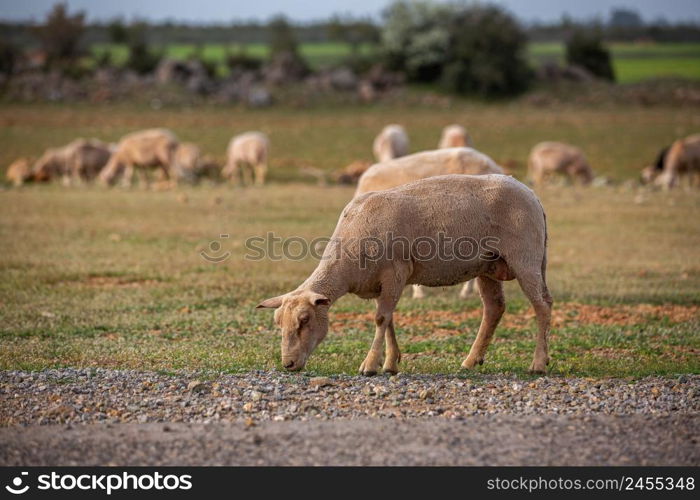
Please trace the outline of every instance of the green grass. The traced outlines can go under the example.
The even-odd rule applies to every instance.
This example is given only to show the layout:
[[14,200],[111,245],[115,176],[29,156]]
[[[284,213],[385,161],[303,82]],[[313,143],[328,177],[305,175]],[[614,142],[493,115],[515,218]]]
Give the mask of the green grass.
[[[633,83],[656,78],[685,78],[695,80],[700,79],[700,43],[676,43],[660,44],[638,43],[612,43],[610,46],[616,78],[619,83]],[[535,64],[548,60],[563,62],[565,52],[563,43],[532,43],[529,49],[530,60]]]
[[[560,139],[583,145],[596,171],[622,179],[636,177],[639,168],[653,158],[659,146],[694,130],[693,114],[663,109],[543,109],[511,105],[475,105],[458,102],[451,109],[384,107],[246,111],[233,108],[166,109],[157,111],[121,106],[87,107],[5,105],[0,108],[0,159],[4,165],[19,155],[38,155],[43,149],[82,135],[114,140],[127,131],[150,126],[169,126],[182,138],[200,143],[204,150],[221,158],[229,136],[246,129],[263,129],[272,136],[271,185],[261,189],[236,189],[225,186],[184,187],[172,192],[44,186],[0,190],[0,369],[37,369],[62,366],[97,366],[170,371],[179,369],[229,371],[279,368],[279,337],[272,324],[271,313],[253,309],[261,299],[295,288],[315,266],[315,261],[244,261],[244,239],[269,232],[310,239],[331,234],[341,209],[354,193],[350,187],[319,187],[286,181],[302,178],[297,166],[312,165],[331,170],[358,158],[370,158],[371,138],[383,124],[394,120],[408,126],[414,151],[433,146],[442,125],[458,121],[468,126],[480,148],[500,160],[512,158],[523,164],[528,150],[537,140]],[[540,193],[548,214],[550,241],[548,279],[558,307],[576,310],[576,304],[597,304],[614,309],[627,304],[677,304],[680,308],[700,305],[700,231],[697,224],[700,198],[697,192],[642,192],[622,186],[590,189],[552,188]],[[700,317],[676,321],[661,315],[630,324],[601,325],[574,321],[553,329],[551,374],[599,377],[700,372]],[[455,373],[474,337],[478,320],[408,321],[407,312],[474,310],[479,300],[459,301],[456,289],[432,290],[427,301],[402,300],[397,319],[399,342],[406,356],[401,370],[412,373]],[[370,320],[337,324],[309,362],[310,372],[354,374],[369,346],[373,329]],[[533,322],[517,327],[503,324],[480,372],[524,374],[534,350]],[[233,255],[221,265],[207,263],[199,254],[223,232],[232,236],[223,245]],[[374,304],[348,295],[335,305],[331,314],[371,312]],[[508,314],[522,314],[528,306],[516,284],[507,283]]]
[[[633,83],[650,79],[671,77],[700,80],[700,43],[614,43],[610,44],[617,81],[621,83]],[[312,67],[316,68],[337,64],[352,54],[347,44],[326,42],[328,43],[306,43],[300,45],[300,51]],[[547,60],[564,61],[564,44],[554,42],[530,43],[528,50],[530,59],[535,65]],[[92,47],[93,54],[97,55],[109,51],[115,63],[122,64],[127,60],[127,47],[110,44],[98,44]],[[173,44],[160,48],[167,56],[185,60],[199,50],[195,45],[181,44]],[[267,58],[269,48],[264,43],[240,45],[232,44],[228,48],[233,54],[242,49],[248,56],[259,58]],[[207,44],[201,47],[201,54],[205,59],[222,64],[226,54],[226,46],[222,44]],[[371,45],[363,45],[360,49],[360,54],[370,55],[377,49]]]

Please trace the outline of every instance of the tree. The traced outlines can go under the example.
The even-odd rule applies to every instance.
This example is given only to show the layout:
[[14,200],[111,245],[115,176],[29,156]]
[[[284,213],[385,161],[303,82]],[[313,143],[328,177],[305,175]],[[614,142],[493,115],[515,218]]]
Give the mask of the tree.
[[576,30],[566,44],[566,59],[568,64],[581,66],[589,71],[597,77],[612,81],[615,81],[614,71],[612,66],[610,52],[603,44],[601,36],[596,32],[590,31]]
[[298,47],[296,38],[291,26],[284,15],[279,15],[272,18],[268,24],[269,36],[270,56],[273,57],[281,53],[289,53],[298,55]]
[[46,54],[48,65],[71,63],[80,55],[80,42],[85,29],[84,25],[85,15],[82,11],[72,16],[68,15],[66,4],[58,3],[50,11],[44,24],[35,28],[35,32],[41,43],[42,47]]
[[386,22],[382,35],[382,42],[388,63],[392,69],[403,70],[411,81],[428,82],[438,82],[448,91],[465,94],[473,93],[485,96],[493,96],[514,94],[527,88],[532,76],[525,58],[526,35],[515,19],[499,7],[455,3],[445,4],[399,1],[390,6],[385,13]]
[[349,45],[354,56],[358,54],[360,45],[364,43],[377,43],[379,39],[379,30],[371,20],[367,19],[362,19],[342,18],[338,16],[334,16],[328,22],[326,29],[327,37],[331,40],[340,42]]
[[127,39],[129,54],[126,64],[126,67],[140,74],[146,74],[152,72],[158,65],[162,55],[151,50],[147,42],[145,34],[147,30],[145,23],[136,23],[127,30]]
[[107,28],[109,36],[111,42],[115,44],[123,44],[128,42],[129,36],[129,32],[127,28],[122,20],[117,18],[109,22]]

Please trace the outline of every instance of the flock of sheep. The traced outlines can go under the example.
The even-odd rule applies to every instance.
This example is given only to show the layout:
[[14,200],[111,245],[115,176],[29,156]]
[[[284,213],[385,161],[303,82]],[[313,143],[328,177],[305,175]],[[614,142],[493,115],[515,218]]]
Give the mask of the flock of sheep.
[[[166,129],[148,129],[127,134],[115,144],[106,143],[96,139],[77,139],[62,147],[49,149],[32,165],[25,157],[16,161],[7,169],[6,177],[16,186],[29,182],[44,182],[60,178],[66,185],[85,183],[96,180],[102,185],[112,185],[120,179],[123,185],[131,187],[135,173],[143,185],[149,182],[147,171],[156,170],[159,181],[171,184],[184,180],[191,181],[211,170],[218,170],[218,165],[208,157],[204,155],[196,144],[179,141],[174,133]],[[232,138],[228,146],[226,164],[219,174],[226,179],[240,179],[245,183],[264,184],[267,171],[269,140],[265,134],[258,132],[247,132]]]
[[[448,286],[465,283],[461,295],[472,292],[476,280],[483,305],[483,316],[476,339],[461,367],[469,369],[482,362],[494,332],[505,310],[503,282],[515,279],[533,306],[538,324],[537,341],[531,371],[543,373],[549,361],[547,339],[550,327],[552,302],[546,283],[547,232],[545,211],[533,191],[512,177],[488,156],[474,149],[469,133],[459,124],[444,128],[438,149],[410,154],[408,134],[400,125],[387,125],[376,138],[372,147],[377,162],[360,172],[354,199],[344,208],[332,237],[316,270],[294,291],[260,302],[259,308],[275,308],[275,321],[282,331],[282,363],[289,370],[302,370],[312,352],[328,332],[328,308],[339,298],[348,293],[377,300],[375,337],[359,372],[370,376],[381,370],[396,374],[401,356],[395,335],[393,313],[405,285],[413,285],[414,298],[424,295],[423,286]],[[61,148],[49,149],[32,167],[26,159],[15,162],[6,173],[14,184],[60,178],[67,184],[95,181],[109,186],[120,180],[129,187],[135,174],[148,184],[147,170],[156,170],[162,182],[175,183],[196,178],[214,165],[195,144],[179,142],[173,133],[164,129],[152,129],[127,134],[116,145],[95,140],[78,139]],[[533,148],[528,159],[528,175],[535,186],[543,183],[552,174],[562,174],[579,183],[589,184],[595,176],[581,149],[558,142],[542,142]],[[248,132],[231,138],[221,177],[249,184],[264,185],[267,169],[270,141],[264,133]],[[643,170],[642,179],[670,188],[676,186],[683,175],[695,181],[700,173],[700,134],[678,140],[661,152],[655,164]],[[439,252],[424,258],[414,253],[416,241],[446,241],[479,241],[479,251],[469,259],[444,258]],[[388,245],[388,235],[408,243],[409,249],[396,254],[369,252],[366,241]],[[497,246],[481,247],[481,241],[494,238]]]
[[[48,149],[33,165],[24,157],[10,165],[6,173],[7,179],[15,185],[60,179],[67,185],[84,183],[96,180],[103,185],[112,185],[120,178],[124,186],[131,186],[135,173],[142,184],[149,184],[148,170],[155,170],[159,181],[171,185],[181,181],[191,182],[202,176],[213,176],[246,184],[264,185],[267,172],[270,140],[263,132],[247,132],[233,137],[228,145],[226,163],[222,169],[195,144],[181,141],[168,129],[149,129],[124,135],[117,144],[106,143],[96,139],[77,139],[62,147]],[[593,182],[594,174],[582,150],[572,145],[548,141],[533,146],[528,159],[528,179],[536,186],[542,185],[553,174],[563,175],[573,182],[585,185]],[[700,133],[676,141],[662,150],[653,164],[642,171],[641,178],[644,183],[670,188],[678,185],[681,177],[688,177],[691,184],[700,184]],[[426,176],[436,174],[440,167],[426,164],[433,157],[427,152],[409,155],[409,138],[402,125],[387,125],[374,140],[373,153],[379,165],[401,157],[412,158],[395,165],[387,177],[392,186],[409,181],[403,166],[412,162],[420,162],[426,170]],[[473,142],[465,128],[459,125],[451,125],[444,128],[438,145],[439,149],[466,148],[458,154],[469,156],[467,171],[460,173],[503,173],[502,169],[491,160],[473,149]],[[355,181],[363,177],[370,164],[357,162],[346,168],[344,178]],[[475,158],[479,158],[483,166],[478,167]]]

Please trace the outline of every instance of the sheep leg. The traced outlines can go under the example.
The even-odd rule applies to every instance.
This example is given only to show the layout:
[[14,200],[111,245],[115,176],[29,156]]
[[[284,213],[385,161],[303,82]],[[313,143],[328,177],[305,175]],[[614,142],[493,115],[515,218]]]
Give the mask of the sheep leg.
[[395,340],[395,336],[393,328],[389,331],[389,326],[393,321],[393,312],[400,297],[405,281],[398,283],[398,278],[394,273],[394,269],[391,269],[390,275],[386,280],[382,280],[381,294],[377,300],[377,310],[375,318],[376,329],[374,338],[370,349],[359,370],[362,375],[369,376],[375,375],[379,370],[382,359],[382,350],[386,336],[391,337],[389,344],[388,351],[392,357],[388,361],[388,368],[395,368],[398,361],[398,346]]
[[132,164],[128,164],[124,169],[124,171],[122,177],[122,183],[123,187],[131,187],[132,183],[132,179],[134,174],[134,167]]
[[396,338],[393,319],[393,316],[392,319],[389,323],[385,333],[386,348],[383,369],[384,373],[389,373],[393,375],[398,373],[398,364],[401,360],[401,355]]
[[260,186],[264,185],[267,171],[267,165],[263,163],[259,163],[254,166],[254,170],[255,182],[256,185]]
[[242,185],[253,185],[253,168],[251,164],[246,162],[241,166],[242,178]]
[[533,361],[529,369],[532,373],[545,373],[547,365],[550,359],[548,355],[548,336],[550,329],[551,317],[552,299],[543,277],[539,274],[531,276],[519,276],[518,280],[521,287],[534,309],[538,326],[538,331],[534,356]]
[[503,283],[486,277],[481,276],[477,278],[478,282],[479,290],[484,309],[482,319],[477,336],[473,344],[467,357],[463,362],[461,366],[466,369],[472,369],[478,364],[483,364],[486,351],[491,341],[494,332],[505,310],[505,301],[503,289]]
[[467,298],[476,291],[476,292],[480,291],[476,285],[476,279],[473,279],[466,282],[463,286],[459,294],[459,298],[465,299]]
[[420,285],[412,285],[412,298],[417,299],[421,299],[425,297],[425,293],[424,289],[425,288]]

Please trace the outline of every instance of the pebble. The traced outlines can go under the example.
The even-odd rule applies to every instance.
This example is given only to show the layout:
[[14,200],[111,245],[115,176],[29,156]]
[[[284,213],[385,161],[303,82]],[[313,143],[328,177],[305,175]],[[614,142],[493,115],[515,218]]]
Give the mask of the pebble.
[[184,371],[169,375],[127,370],[61,368],[38,372],[0,371],[0,422],[2,426],[64,423],[79,424],[118,422],[178,422],[193,423],[227,421],[296,420],[375,417],[380,418],[414,418],[432,415],[436,418],[459,419],[475,415],[569,415],[700,414],[700,375],[688,374],[672,377],[650,376],[639,380],[543,377],[534,380],[508,375],[478,375],[465,379],[456,375],[419,375],[403,374],[388,378],[379,376],[370,380],[361,376],[306,377],[302,374],[256,371],[236,375]]

